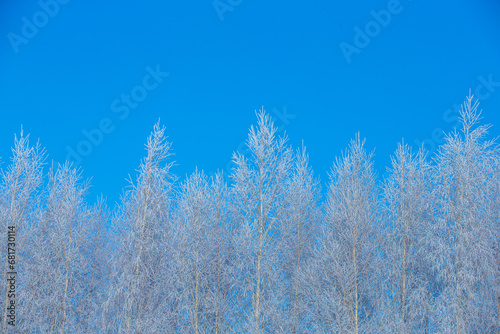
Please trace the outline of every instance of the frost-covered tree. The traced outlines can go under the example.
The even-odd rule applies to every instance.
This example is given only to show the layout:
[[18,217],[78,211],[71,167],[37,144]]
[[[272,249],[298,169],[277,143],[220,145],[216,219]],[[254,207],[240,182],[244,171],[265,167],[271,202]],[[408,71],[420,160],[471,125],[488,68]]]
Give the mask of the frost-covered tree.
[[279,316],[280,305],[283,301],[285,293],[283,262],[280,256],[284,246],[283,225],[286,220],[290,203],[290,199],[287,187],[293,165],[293,153],[286,143],[286,138],[276,138],[276,129],[268,114],[261,110],[258,114],[258,127],[251,127],[247,144],[249,151],[249,158],[237,153],[233,158],[236,166],[232,176],[236,217],[239,227],[235,240],[239,259],[239,271],[244,279],[239,291],[240,304],[235,306],[242,310],[241,322],[239,332],[261,333],[278,331],[275,325]]
[[181,321],[180,331],[187,333],[225,333],[230,331],[232,327],[231,316],[232,301],[234,297],[232,278],[233,274],[232,251],[231,239],[233,230],[230,217],[228,191],[222,177],[219,175],[209,180],[204,173],[195,171],[182,185],[177,202],[174,229],[175,233],[173,241],[175,246],[172,250],[173,264],[173,279],[175,283],[175,298],[179,300],[177,313]]
[[320,244],[317,250],[315,269],[311,275],[310,289],[314,291],[311,295],[313,302],[313,311],[315,315],[315,330],[320,333],[373,333],[372,318],[374,312],[372,295],[374,291],[373,277],[376,246],[375,234],[377,201],[372,154],[366,152],[363,141],[358,136],[351,142],[346,153],[335,161],[331,171],[329,189],[325,206],[325,215]]
[[102,321],[103,305],[106,300],[106,295],[107,291],[110,287],[109,283],[110,271],[110,259],[109,254],[112,250],[109,241],[108,225],[110,220],[110,214],[103,197],[100,197],[94,205],[88,209],[88,221],[89,225],[86,230],[86,238],[82,240],[80,248],[82,255],[86,260],[86,269],[81,278],[81,282],[83,289],[79,297],[78,308],[78,320],[81,324],[82,333],[99,333],[102,327]]
[[282,228],[283,244],[281,254],[285,276],[283,283],[285,291],[276,325],[278,332],[285,333],[301,333],[308,332],[311,326],[311,319],[308,306],[308,297],[306,293],[307,275],[306,265],[312,260],[314,244],[318,226],[318,221],[320,217],[318,205],[320,197],[319,181],[315,178],[308,161],[309,159],[304,146],[301,150],[297,150],[287,189],[289,201],[289,205]]
[[380,303],[384,307],[378,311],[381,331],[387,333],[427,333],[429,325],[430,300],[429,285],[429,270],[425,261],[426,244],[425,239],[433,218],[432,182],[430,174],[430,166],[426,159],[425,153],[421,149],[414,155],[409,145],[399,144],[392,159],[392,166],[389,170],[389,176],[385,181],[383,189],[383,196],[385,224],[382,233],[385,237],[381,249],[385,250],[380,254],[383,265],[379,267],[382,271],[379,276],[383,283]]
[[80,181],[80,174],[67,163],[50,171],[47,185],[42,204],[38,209],[37,216],[32,226],[33,232],[29,237],[30,246],[25,259],[25,267],[24,274],[28,279],[27,285],[23,294],[24,306],[29,311],[24,316],[22,327],[24,332],[63,333],[85,332],[88,327],[88,319],[86,315],[91,304],[88,300],[97,296],[88,291],[87,274],[92,268],[91,260],[85,256],[84,247],[93,236],[91,230],[95,216],[87,207],[84,201],[84,196],[87,189],[87,184]]
[[499,244],[492,227],[499,224],[493,221],[494,216],[494,192],[497,173],[495,169],[498,152],[494,141],[484,139],[490,126],[478,125],[480,114],[477,101],[473,103],[473,96],[468,96],[460,111],[461,132],[456,131],[447,135],[445,143],[438,152],[434,172],[437,179],[437,198],[438,210],[432,247],[428,254],[433,262],[433,267],[443,287],[435,301],[435,318],[440,333],[484,333],[498,330],[498,317],[498,288],[496,287],[498,271],[494,270],[498,261],[493,250]]
[[172,284],[170,274],[168,270],[171,257],[169,248],[171,236],[171,190],[175,177],[171,174],[170,169],[173,163],[169,161],[171,145],[164,135],[164,128],[157,123],[146,144],[147,155],[140,165],[137,180],[131,183],[131,188],[123,196],[121,206],[114,220],[114,224],[119,231],[118,243],[112,265],[114,273],[112,287],[108,294],[108,300],[104,309],[104,322],[107,331],[123,333],[165,333],[174,332],[176,321],[173,317],[171,288]]
[[[39,196],[39,188],[43,182],[43,174],[42,167],[45,155],[38,142],[33,148],[29,143],[29,136],[25,136],[21,130],[20,137],[15,136],[14,146],[12,150],[11,164],[1,172],[0,178],[0,225],[2,226],[1,249],[7,251],[7,235],[8,227],[14,228],[16,232],[15,248],[16,252],[16,268],[19,272],[23,267],[26,243],[26,239],[31,229],[31,223]],[[2,259],[2,282],[0,290],[0,303],[2,311],[2,332],[6,332],[8,319],[7,315],[8,289],[7,274],[9,270],[7,261]],[[17,278],[18,288],[22,288],[25,283],[24,277],[20,274]],[[16,323],[26,314],[18,307]],[[22,298],[19,289],[16,298],[18,304]]]
[[491,274],[492,276],[491,281],[494,282],[492,287],[495,294],[492,298],[494,302],[494,308],[496,311],[492,320],[492,327],[494,333],[500,334],[500,152],[497,151],[494,165],[493,166],[493,172],[491,182],[492,182],[491,210],[490,228],[492,241],[493,255],[495,260]]

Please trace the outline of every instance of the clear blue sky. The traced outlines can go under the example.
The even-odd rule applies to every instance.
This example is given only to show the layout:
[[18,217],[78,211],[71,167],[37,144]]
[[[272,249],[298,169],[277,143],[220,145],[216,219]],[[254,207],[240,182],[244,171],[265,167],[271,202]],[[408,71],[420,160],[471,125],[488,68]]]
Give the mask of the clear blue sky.
[[[46,147],[51,160],[62,162],[68,155],[68,148],[85,153],[80,163],[86,177],[92,177],[92,198],[102,193],[112,202],[118,199],[128,174],[133,174],[145,152],[144,143],[158,117],[166,127],[177,162],[174,172],[182,177],[197,167],[211,173],[226,167],[234,150],[246,139],[249,126],[256,121],[254,111],[262,106],[276,117],[276,125],[285,129],[293,145],[298,147],[304,139],[314,171],[325,181],[332,162],[358,130],[367,140],[368,148],[375,149],[376,166],[381,176],[396,145],[402,138],[415,146],[417,140],[437,141],[431,137],[435,129],[452,130],[455,113],[447,110],[462,102],[469,89],[481,94],[485,122],[493,124],[492,135],[500,135],[500,4],[491,0],[441,2],[417,0],[385,1],[329,1],[272,3],[258,0],[228,0],[214,1],[66,1],[23,1],[5,0],[0,5],[0,154],[4,165],[9,156],[14,134],[22,127]],[[92,132],[100,127],[107,131],[88,149],[83,131]],[[288,116],[282,120],[285,109]]]

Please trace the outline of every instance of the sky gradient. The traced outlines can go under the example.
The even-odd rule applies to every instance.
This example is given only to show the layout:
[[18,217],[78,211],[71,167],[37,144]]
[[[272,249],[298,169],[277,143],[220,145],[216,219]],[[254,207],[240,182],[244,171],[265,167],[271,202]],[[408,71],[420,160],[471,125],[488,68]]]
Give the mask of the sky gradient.
[[133,1],[85,2],[73,0],[20,1],[8,0],[0,3],[0,155],[3,167],[8,160],[14,136],[22,128],[47,149],[50,161],[62,162],[69,157],[79,163],[85,178],[91,178],[90,202],[101,193],[112,203],[117,201],[129,174],[133,175],[145,153],[143,144],[159,118],[173,146],[175,165],[173,172],[182,177],[193,172],[196,166],[210,174],[219,169],[227,171],[233,150],[242,149],[250,126],[256,122],[255,111],[263,106],[274,118],[280,133],[286,132],[293,146],[299,147],[303,140],[310,154],[310,162],[316,173],[325,182],[335,156],[339,156],[357,132],[367,139],[367,147],[375,150],[375,166],[382,176],[398,142],[403,139],[415,147],[422,141],[430,151],[441,141],[441,130],[451,131],[456,121],[456,106],[463,102],[470,89],[480,99],[484,122],[493,124],[491,136],[500,136],[500,4],[495,1],[457,1],[450,3],[423,1],[352,1],[300,3],[235,0],[151,3]]

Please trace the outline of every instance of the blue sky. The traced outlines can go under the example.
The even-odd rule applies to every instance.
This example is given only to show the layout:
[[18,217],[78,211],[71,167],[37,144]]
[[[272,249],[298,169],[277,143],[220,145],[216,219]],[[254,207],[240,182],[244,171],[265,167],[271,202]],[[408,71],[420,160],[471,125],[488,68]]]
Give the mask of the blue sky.
[[[159,117],[173,145],[177,165],[173,171],[182,177],[197,167],[211,173],[227,167],[233,153],[246,138],[249,126],[256,122],[255,111],[262,106],[275,117],[276,125],[288,134],[291,144],[298,148],[303,140],[310,153],[310,163],[324,182],[332,163],[359,130],[369,149],[375,149],[376,168],[382,176],[398,141],[403,139],[414,146],[424,140],[430,150],[440,139],[440,129],[451,131],[455,121],[454,104],[460,104],[470,89],[480,97],[485,123],[493,123],[492,136],[500,135],[500,20],[500,4],[493,0],[434,2],[424,0],[283,2],[233,0],[182,2],[109,1],[104,3],[72,0],[8,1],[0,3],[0,154],[4,166],[9,157],[14,135],[22,127],[35,139],[39,139],[55,163],[64,161],[71,150],[80,154],[84,178],[92,177],[91,200],[102,193],[112,202],[117,201],[129,173],[133,175],[144,153],[144,142]],[[84,134],[93,135],[93,145]]]

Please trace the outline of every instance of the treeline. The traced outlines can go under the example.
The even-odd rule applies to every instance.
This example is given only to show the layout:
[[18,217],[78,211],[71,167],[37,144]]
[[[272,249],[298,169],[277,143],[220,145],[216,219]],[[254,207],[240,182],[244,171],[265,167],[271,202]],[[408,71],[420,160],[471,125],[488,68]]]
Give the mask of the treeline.
[[404,142],[397,146],[387,177],[380,181],[374,171],[373,154],[366,150],[358,134],[331,167],[327,196],[321,196],[320,182],[311,169],[305,147],[292,149],[285,138],[278,137],[270,116],[263,111],[257,112],[257,126],[249,128],[248,155],[233,154],[234,167],[228,184],[222,174],[211,177],[197,170],[183,181],[172,174],[171,144],[166,140],[164,129],[157,123],[146,144],[147,153],[116,211],[108,209],[104,198],[91,205],[86,202],[87,184],[70,164],[45,167],[46,154],[39,144],[32,146],[23,134],[15,138],[12,157],[1,173],[0,196],[1,248],[7,250],[8,226],[16,227],[16,329],[9,325],[10,286],[5,278],[9,270],[6,250],[2,256],[3,270],[0,304],[2,312],[2,332],[35,333],[413,333],[500,333],[500,156],[496,142],[487,138],[488,126],[481,125],[478,104],[469,95],[460,111],[461,128],[449,133],[436,154],[429,158],[422,149],[415,152]]

